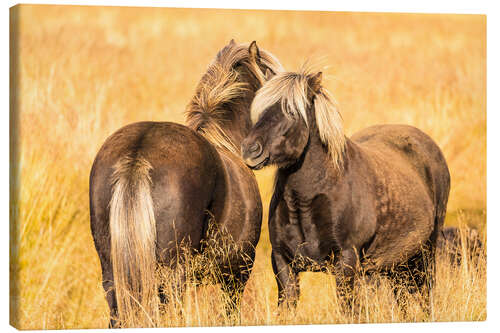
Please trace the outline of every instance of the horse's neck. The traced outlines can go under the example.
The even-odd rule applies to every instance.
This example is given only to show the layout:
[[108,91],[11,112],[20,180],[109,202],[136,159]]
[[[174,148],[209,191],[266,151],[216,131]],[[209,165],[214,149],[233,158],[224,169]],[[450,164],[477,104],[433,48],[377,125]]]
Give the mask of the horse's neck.
[[358,153],[359,149],[350,139],[346,138],[346,146],[345,157],[341,170],[336,169],[330,156],[319,138],[318,134],[311,136],[307,147],[301,159],[293,166],[284,170],[280,170],[281,177],[286,183],[285,189],[292,191],[302,197],[311,199],[317,194],[331,189],[336,186],[343,186],[344,183],[349,181],[352,176],[350,165],[353,161]]
[[236,148],[239,152],[243,139],[248,135],[251,127],[250,112],[249,112],[251,101],[253,97],[253,92],[251,96],[244,96],[239,103],[232,106],[232,116],[231,120],[226,122],[222,124],[222,128]]
[[239,75],[241,82],[245,83],[247,88],[244,96],[231,105],[232,116],[230,120],[221,125],[223,129],[237,149],[239,151],[243,140],[249,133],[252,126],[250,111],[251,104],[255,96],[255,92],[262,86],[248,71],[240,71]]

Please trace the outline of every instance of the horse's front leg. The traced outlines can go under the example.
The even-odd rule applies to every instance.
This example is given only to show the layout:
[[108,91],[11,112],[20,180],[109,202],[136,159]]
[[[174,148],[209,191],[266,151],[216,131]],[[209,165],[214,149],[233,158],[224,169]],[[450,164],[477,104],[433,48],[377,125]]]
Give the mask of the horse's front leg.
[[354,302],[354,286],[356,274],[356,270],[358,265],[358,258],[354,249],[349,249],[347,250],[342,250],[335,260],[335,275],[337,287],[337,295],[343,309],[355,312],[357,312],[357,303]]
[[288,307],[295,308],[300,295],[299,280],[297,272],[291,267],[291,265],[279,251],[272,249],[272,265],[275,276],[277,281],[278,289],[278,307],[280,307],[284,302]]

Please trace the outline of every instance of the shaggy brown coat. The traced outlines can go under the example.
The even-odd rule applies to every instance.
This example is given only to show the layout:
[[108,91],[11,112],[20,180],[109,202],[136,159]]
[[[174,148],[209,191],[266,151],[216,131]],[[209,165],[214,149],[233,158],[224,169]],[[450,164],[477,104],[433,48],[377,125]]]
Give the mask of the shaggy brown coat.
[[[145,325],[142,320],[130,320],[136,313],[141,314],[153,325],[158,309],[158,283],[155,274],[158,264],[176,269],[182,270],[182,255],[180,248],[186,248],[193,254],[204,254],[203,244],[221,242],[219,238],[209,239],[209,222],[213,221],[215,228],[233,241],[235,250],[222,258],[217,258],[222,286],[231,298],[231,304],[237,308],[240,296],[252,268],[256,245],[260,235],[262,211],[261,201],[255,177],[241,159],[239,148],[242,138],[246,136],[251,126],[249,110],[255,93],[263,81],[263,73],[270,70],[274,73],[281,70],[281,64],[267,51],[260,52],[255,43],[238,45],[232,40],[217,55],[200,82],[186,112],[188,127],[170,122],[140,122],[123,127],[108,138],[96,156],[90,175],[90,213],[92,233],[101,263],[104,289],[111,313],[110,325]],[[160,289],[161,300],[167,300]]]
[[384,125],[368,127],[349,138],[344,136],[340,116],[337,108],[321,84],[321,73],[314,74],[304,70],[298,73],[280,73],[266,82],[256,95],[251,110],[255,125],[241,146],[243,156],[248,166],[258,169],[270,164],[278,165],[275,188],[269,211],[269,230],[272,247],[272,263],[279,289],[279,304],[286,300],[294,305],[299,295],[298,273],[305,270],[325,270],[329,264],[334,265],[340,296],[347,296],[350,304],[355,277],[362,272],[384,271],[399,282],[413,282],[419,290],[428,284],[427,293],[431,289],[437,237],[441,230],[445,216],[450,184],[449,170],[441,150],[429,136],[414,127],[403,125]]

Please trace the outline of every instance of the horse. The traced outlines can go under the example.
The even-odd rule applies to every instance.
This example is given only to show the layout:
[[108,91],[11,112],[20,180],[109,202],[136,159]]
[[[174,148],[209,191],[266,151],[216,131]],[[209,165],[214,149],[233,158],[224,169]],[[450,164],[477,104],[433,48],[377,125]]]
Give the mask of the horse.
[[[229,297],[234,308],[238,308],[242,292],[252,269],[256,245],[260,237],[262,214],[262,206],[255,175],[242,161],[239,146],[251,127],[250,108],[255,92],[265,80],[264,73],[277,73],[283,69],[277,58],[267,51],[258,49],[256,42],[239,44],[232,41],[219,51],[198,84],[194,96],[186,108],[187,126],[169,122],[155,122],[147,121],[130,124],[118,130],[105,140],[94,161],[90,172],[89,189],[91,230],[102,269],[102,284],[110,310],[110,327],[125,326],[155,326],[154,317],[158,318],[158,305],[167,302],[168,298],[158,282],[158,267],[166,267],[182,272],[187,263],[179,258],[185,257],[184,253],[202,254],[206,252],[204,244],[222,244],[221,234],[227,235],[235,245],[226,256],[214,258],[222,287]],[[181,277],[180,287],[181,293],[186,279]],[[217,232],[210,232],[210,223],[214,224]]]
[[440,149],[432,139],[417,128],[405,125],[380,125],[367,128],[348,138],[343,131],[342,119],[336,102],[322,85],[322,73],[303,67],[297,72],[281,72],[270,78],[256,94],[251,107],[253,127],[242,143],[241,150],[246,164],[253,169],[260,169],[268,165],[277,165],[274,190],[269,209],[269,234],[272,247],[271,260],[278,287],[278,306],[286,302],[293,310],[299,297],[299,273],[308,270],[334,272],[337,285],[337,293],[343,309],[352,310],[355,283],[363,273],[368,277],[375,272],[385,272],[393,282],[408,281],[408,290],[423,292],[430,301],[434,274],[436,241],[444,222],[450,186],[450,176],[446,161]]

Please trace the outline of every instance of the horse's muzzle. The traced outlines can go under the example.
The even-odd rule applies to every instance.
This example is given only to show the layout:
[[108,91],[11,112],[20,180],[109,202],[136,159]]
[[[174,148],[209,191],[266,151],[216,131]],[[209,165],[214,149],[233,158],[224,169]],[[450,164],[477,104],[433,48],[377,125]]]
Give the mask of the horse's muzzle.
[[241,146],[242,156],[244,160],[248,167],[252,169],[260,169],[266,165],[269,160],[269,156],[263,153],[263,149],[262,145],[258,142],[247,143],[244,141]]

